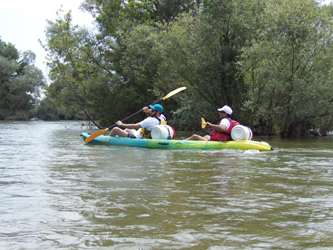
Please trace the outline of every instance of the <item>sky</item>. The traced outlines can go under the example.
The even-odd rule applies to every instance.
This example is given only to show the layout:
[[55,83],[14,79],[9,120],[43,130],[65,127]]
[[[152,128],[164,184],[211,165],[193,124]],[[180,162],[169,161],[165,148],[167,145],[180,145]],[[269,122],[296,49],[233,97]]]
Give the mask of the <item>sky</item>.
[[46,20],[54,21],[56,18],[56,12],[63,6],[64,13],[66,13],[70,10],[72,11],[73,23],[82,26],[93,27],[93,19],[90,14],[79,10],[80,5],[83,0],[14,0],[0,0],[0,34],[1,40],[7,43],[11,43],[21,52],[32,50],[36,55],[36,59],[35,66],[42,70],[47,78],[47,67],[45,66],[46,58],[45,60],[46,53],[38,41],[39,39],[44,42],[46,40],[45,33],[47,22]]
[[[0,34],[1,40],[7,43],[12,43],[21,52],[29,50],[33,51],[36,55],[36,61],[35,65],[44,72],[45,77],[47,78],[47,68],[45,65],[46,60],[45,59],[46,54],[44,50],[41,46],[38,40],[45,41],[45,35],[44,31],[47,24],[46,20],[50,20],[54,21],[56,17],[56,12],[63,6],[64,13],[66,13],[70,10],[72,11],[73,23],[82,26],[93,27],[93,19],[89,13],[82,12],[79,8],[80,5],[83,0],[16,0],[0,0]],[[324,0],[325,4],[331,3],[333,0]]]

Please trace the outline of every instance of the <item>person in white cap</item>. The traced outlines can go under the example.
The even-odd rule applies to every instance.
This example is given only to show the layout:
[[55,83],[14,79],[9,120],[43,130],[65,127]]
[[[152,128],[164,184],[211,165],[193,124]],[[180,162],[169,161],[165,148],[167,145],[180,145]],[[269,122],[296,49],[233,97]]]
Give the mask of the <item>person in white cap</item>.
[[240,124],[236,121],[230,118],[233,111],[229,106],[226,105],[221,108],[218,109],[221,120],[219,124],[213,124],[209,122],[208,121],[206,127],[210,127],[214,130],[213,131],[210,135],[201,136],[196,134],[194,134],[190,137],[185,139],[186,140],[193,140],[210,141],[208,140],[215,141],[228,141],[232,138],[230,136],[232,128],[237,125],[239,125]]

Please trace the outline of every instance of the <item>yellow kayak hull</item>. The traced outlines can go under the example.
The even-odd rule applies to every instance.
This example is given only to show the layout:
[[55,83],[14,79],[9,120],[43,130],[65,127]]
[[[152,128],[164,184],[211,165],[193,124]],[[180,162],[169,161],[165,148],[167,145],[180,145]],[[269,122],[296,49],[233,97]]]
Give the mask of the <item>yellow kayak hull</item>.
[[[157,140],[151,139],[136,139],[121,137],[103,136],[99,136],[87,144],[92,145],[114,145],[136,147],[148,148],[169,149],[192,149],[215,150],[227,149],[246,150],[250,150],[269,151],[273,150],[270,144],[262,141],[245,140],[239,141],[229,141],[225,142],[213,141],[204,141],[172,140],[167,140],[161,139]],[[88,133],[81,133],[84,141],[89,135]]]

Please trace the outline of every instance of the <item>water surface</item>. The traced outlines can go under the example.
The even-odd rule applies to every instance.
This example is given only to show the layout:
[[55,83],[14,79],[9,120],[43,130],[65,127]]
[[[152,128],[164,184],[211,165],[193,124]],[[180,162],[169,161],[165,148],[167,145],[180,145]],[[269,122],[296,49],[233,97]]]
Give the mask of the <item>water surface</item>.
[[212,249],[333,249],[333,138],[288,139],[270,138],[254,138],[268,142],[276,149],[271,152],[229,150],[215,151],[193,150],[165,150],[85,145],[79,133],[89,131],[79,122],[8,122],[0,121],[0,249],[7,249]]

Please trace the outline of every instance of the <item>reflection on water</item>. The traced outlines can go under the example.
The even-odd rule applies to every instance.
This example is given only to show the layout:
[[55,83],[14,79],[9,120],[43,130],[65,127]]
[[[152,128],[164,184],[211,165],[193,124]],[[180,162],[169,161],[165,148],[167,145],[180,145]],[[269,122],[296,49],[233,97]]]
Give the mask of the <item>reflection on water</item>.
[[216,151],[186,150],[157,150],[122,147],[86,146],[79,134],[87,129],[77,122],[0,122],[0,224],[0,246],[6,249],[55,249],[60,248],[79,249],[94,249],[98,247],[113,249],[261,249],[269,248],[282,249],[329,249],[333,247],[333,190],[332,186],[333,138],[319,138],[291,140],[275,138],[256,138],[269,142],[276,150],[269,152],[228,150]]

